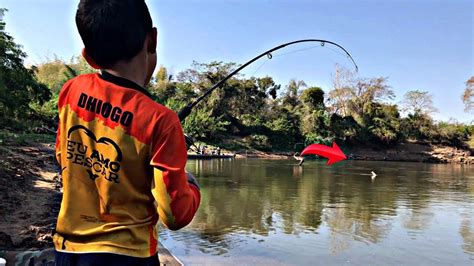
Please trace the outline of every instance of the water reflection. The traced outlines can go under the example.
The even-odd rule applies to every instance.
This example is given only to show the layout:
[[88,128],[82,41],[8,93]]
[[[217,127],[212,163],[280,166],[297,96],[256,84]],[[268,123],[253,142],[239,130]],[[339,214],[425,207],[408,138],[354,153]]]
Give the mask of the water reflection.
[[468,213],[463,215],[463,217],[459,231],[464,241],[463,248],[467,252],[473,254],[474,254],[474,221],[473,223],[474,212],[471,208]]
[[[271,243],[263,256],[273,256],[272,250],[281,246],[298,255],[299,250],[307,246],[315,247],[316,241],[304,242],[302,235],[308,235],[324,244],[317,250],[327,249],[332,255],[343,254],[360,245],[376,245],[392,238],[398,241],[401,249],[419,237],[423,241],[436,236],[439,230],[457,230],[456,235],[446,240],[446,245],[458,245],[458,249],[472,257],[474,253],[474,227],[473,223],[474,195],[474,168],[468,166],[378,162],[347,162],[327,167],[321,162],[314,161],[306,163],[304,167],[296,166],[295,161],[280,160],[276,161],[248,160],[216,160],[188,161],[188,170],[196,175],[202,185],[202,205],[191,226],[185,232],[161,233],[162,237],[172,239],[177,246],[180,242],[188,249],[198,248],[204,254],[231,256],[232,251],[242,250],[245,246],[263,242]],[[278,242],[278,238],[290,239],[299,238],[296,246],[287,247]],[[374,170],[378,177],[372,182],[369,173]],[[437,219],[440,214],[449,227]],[[458,210],[469,210],[462,213]],[[417,241],[412,248],[416,249]],[[450,226],[455,224],[457,229]]]

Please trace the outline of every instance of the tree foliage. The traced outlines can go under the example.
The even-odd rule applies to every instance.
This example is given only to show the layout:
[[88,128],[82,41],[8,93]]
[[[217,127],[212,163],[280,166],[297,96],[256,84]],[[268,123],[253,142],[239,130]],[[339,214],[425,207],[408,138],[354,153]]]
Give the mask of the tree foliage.
[[50,91],[46,85],[39,83],[35,75],[36,67],[26,68],[24,65],[24,60],[26,56],[19,45],[15,43],[13,38],[5,30],[5,24],[3,19],[6,9],[0,9],[0,109],[1,123],[7,124],[1,126],[10,126],[14,120],[31,118],[35,114],[30,107],[30,103],[35,103],[42,104],[50,98]]
[[[340,76],[345,78],[333,83],[340,87],[334,87],[326,94],[321,87],[307,86],[304,81],[292,80],[285,86],[284,92],[278,93],[281,87],[270,77],[245,77],[241,75],[233,77],[197,106],[183,124],[184,131],[199,140],[208,140],[214,143],[224,142],[226,138],[241,138],[250,147],[266,150],[286,150],[293,149],[296,143],[308,144],[313,143],[331,144],[334,140],[353,145],[394,145],[404,140],[430,141],[451,143],[457,145],[469,139],[472,130],[460,125],[437,123],[429,117],[432,104],[432,96],[427,92],[413,91],[406,94],[402,110],[410,110],[406,118],[401,118],[398,106],[390,102],[395,96],[385,77],[371,78],[360,78],[344,70],[340,70]],[[233,63],[212,62],[208,64],[194,62],[190,68],[173,75],[162,65],[147,88],[156,101],[178,111],[207,90],[236,67]],[[29,104],[43,116],[52,118],[56,116],[57,91],[67,79],[89,71],[81,65],[81,60],[76,59],[67,64],[57,59],[38,66],[36,74],[39,79],[50,87],[53,96],[51,100],[42,105]]]
[[437,111],[433,104],[432,95],[428,91],[412,90],[405,93],[404,98],[401,104],[402,110],[413,114],[416,113],[422,113],[428,115]]
[[311,87],[305,90],[304,90],[301,96],[301,99],[303,103],[307,105],[308,108],[313,109],[321,110],[325,108],[324,103],[324,91],[319,87]]
[[376,103],[370,103],[365,106],[364,115],[364,125],[366,125],[368,136],[367,136],[370,141],[375,141],[375,143],[380,143],[388,145],[397,143],[400,139],[402,135],[400,129],[400,117],[397,106],[393,105]]
[[[364,78],[359,77],[353,72],[337,67],[332,86],[326,93],[321,87],[309,86],[302,80],[292,80],[283,87],[275,82],[272,77],[246,77],[242,75],[233,76],[218,89],[213,92],[197,106],[183,124],[184,131],[199,140],[225,144],[225,139],[242,139],[246,146],[266,150],[292,150],[297,143],[309,144],[318,143],[330,144],[333,140],[353,145],[361,144],[377,146],[384,145],[393,145],[405,140],[444,142],[460,146],[474,134],[474,127],[453,122],[449,123],[438,123],[432,120],[429,115],[434,109],[431,95],[427,92],[415,90],[407,93],[402,104],[402,110],[408,111],[408,116],[402,119],[398,106],[392,103],[395,95],[386,77]],[[26,55],[5,31],[5,24],[2,19],[5,10],[0,8],[0,110],[2,124],[8,124],[12,119],[26,124],[33,119],[53,124],[57,115],[57,102],[60,89],[67,80],[81,74],[96,72],[82,57],[74,57],[67,63],[57,58],[41,64],[37,67],[26,68],[23,63]],[[207,64],[194,62],[190,68],[173,75],[163,65],[159,68],[151,83],[147,87],[154,100],[177,111],[201,95],[237,67],[235,63],[212,62]],[[463,98],[467,110],[473,110],[474,77],[466,81],[466,89]]]
[[[55,121],[57,116],[57,107],[59,92],[66,81],[81,74],[94,73],[98,71],[88,65],[84,58],[80,56],[72,57],[68,64],[58,58],[55,58],[37,66],[35,70],[35,74],[39,82],[46,85],[49,89],[51,96],[50,100],[44,103],[38,103],[36,102],[29,105],[32,109],[43,117]],[[48,124],[52,127],[56,126],[52,123]]]
[[402,122],[402,126],[404,130],[405,137],[410,139],[417,140],[428,140],[433,138],[435,134],[435,129],[434,122],[431,117],[426,114],[418,112],[414,112],[413,114],[409,114]]
[[384,103],[393,99],[395,95],[392,89],[387,83],[387,78],[385,77],[372,78],[368,79],[364,78],[357,78],[354,72],[336,67],[336,74],[333,80],[333,89],[329,91],[328,100],[329,109],[333,114],[337,114],[343,117],[348,116],[352,116],[360,123],[364,124],[364,110],[371,107],[369,106],[373,103]]
[[466,87],[464,92],[462,96],[462,100],[465,106],[465,111],[467,112],[474,111],[474,76],[473,76],[468,80],[466,82]]

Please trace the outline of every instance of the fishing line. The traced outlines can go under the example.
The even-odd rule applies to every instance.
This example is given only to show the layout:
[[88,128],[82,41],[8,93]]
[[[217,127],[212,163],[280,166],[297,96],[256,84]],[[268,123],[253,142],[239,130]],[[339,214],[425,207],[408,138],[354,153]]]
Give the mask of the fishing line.
[[[272,54],[273,52],[291,45],[302,43],[311,42],[315,42],[322,46],[329,44],[333,45],[339,48],[347,54],[347,58],[352,62],[357,73],[358,67],[355,61],[346,49],[340,45],[334,42],[326,40],[320,39],[302,39],[282,44],[272,48],[262,53],[240,66],[218,82],[216,83],[203,94],[190,103],[180,110],[178,114],[180,121],[183,121],[191,112],[194,107],[206,97],[212,93],[216,89],[223,85],[229,78],[236,74],[241,70],[259,59],[265,56],[269,59],[273,58]],[[308,48],[301,49],[302,51],[312,49],[315,47],[310,47]],[[297,51],[292,51],[293,53]]]
[[310,47],[299,49],[292,51],[275,55],[271,54],[273,53],[268,53],[267,55],[267,59],[257,67],[257,69],[250,75],[253,76],[267,63],[267,62],[273,58],[275,58],[287,55],[305,51],[320,47],[325,45],[316,45]]
[[288,52],[275,55],[274,57],[280,57],[286,55],[292,54],[295,53],[309,50],[320,47],[321,46],[311,46],[313,47],[309,47],[296,50]]
[[[267,55],[267,59],[257,67],[257,69],[250,75],[253,76],[272,58],[277,58],[283,56],[297,53],[310,50],[321,47],[322,48],[326,48],[346,58],[349,56],[335,49],[328,46],[326,46],[324,42],[320,42],[322,43],[320,45],[316,45],[309,47],[295,50],[288,52],[283,53],[274,55],[272,53],[268,53]],[[330,62],[337,63],[337,62],[333,60],[329,60],[332,61]]]
[[263,61],[251,75],[252,76],[256,75],[254,74],[256,73],[264,66],[266,62],[268,62],[271,58],[272,57],[268,57],[267,59]]
[[339,51],[334,49],[335,48],[328,47],[327,48],[336,53],[344,57],[345,58],[349,59],[349,57],[345,54],[344,54]]

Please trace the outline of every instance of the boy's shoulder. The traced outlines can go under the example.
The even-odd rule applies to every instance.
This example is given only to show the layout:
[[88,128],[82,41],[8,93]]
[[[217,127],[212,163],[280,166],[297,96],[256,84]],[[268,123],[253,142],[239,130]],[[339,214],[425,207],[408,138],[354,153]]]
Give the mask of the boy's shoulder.
[[[150,109],[146,112],[151,114],[155,110],[166,113],[174,113],[174,111],[159,103],[153,100],[152,95],[144,88],[128,80],[122,79],[113,80],[118,77],[112,78],[110,74],[92,73],[87,74],[82,74],[68,80],[63,86],[61,92],[69,90],[77,90],[81,92],[86,92],[98,96],[111,99],[118,98],[125,98],[123,104],[128,105],[131,103],[140,103],[141,107],[139,108]],[[120,95],[123,97],[115,97]]]
[[[131,119],[124,120],[123,126],[131,126],[137,135],[148,134],[148,130],[157,131],[165,131],[172,126],[180,122],[176,112],[152,99],[150,93],[140,86],[134,83],[124,79],[114,80],[109,80],[109,77],[96,73],[91,74],[83,74],[75,77],[67,81],[63,87],[59,99],[59,106],[72,102],[76,106],[77,111],[84,114],[85,117],[93,114],[101,116],[105,120],[113,119],[114,110],[121,114],[122,119],[125,113]],[[107,108],[112,111],[107,112]],[[113,122],[109,124],[113,127]]]

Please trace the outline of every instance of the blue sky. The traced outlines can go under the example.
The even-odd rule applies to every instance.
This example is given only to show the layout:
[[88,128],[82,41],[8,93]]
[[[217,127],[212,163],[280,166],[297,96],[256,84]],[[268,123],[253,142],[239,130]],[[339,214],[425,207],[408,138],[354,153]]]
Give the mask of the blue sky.
[[[176,73],[190,66],[193,60],[200,62],[220,61],[243,63],[261,52],[281,43],[303,38],[319,38],[335,41],[347,49],[359,65],[359,75],[363,77],[385,76],[397,95],[395,102],[399,102],[406,91],[416,89],[429,91],[433,94],[435,107],[440,111],[433,116],[440,121],[454,118],[465,122],[473,120],[472,114],[465,113],[460,99],[466,80],[474,74],[474,6],[473,1],[463,0],[441,1],[414,0],[384,1],[291,1],[237,0],[167,1],[157,1],[147,0],[155,24],[159,31],[159,63]],[[74,18],[78,0],[1,0],[0,6],[10,9],[5,18],[7,29],[24,48],[28,55],[27,64],[36,64],[57,56],[66,60],[80,52],[82,44],[75,27]],[[320,86],[327,92],[331,87],[331,80],[336,64],[351,68],[351,63],[334,48],[327,46],[281,56],[276,55],[313,46],[301,45],[287,48],[274,54],[274,58],[268,61],[260,68],[261,60],[243,72],[247,75],[265,76],[269,75],[283,85],[293,78],[304,80],[310,86]]]

